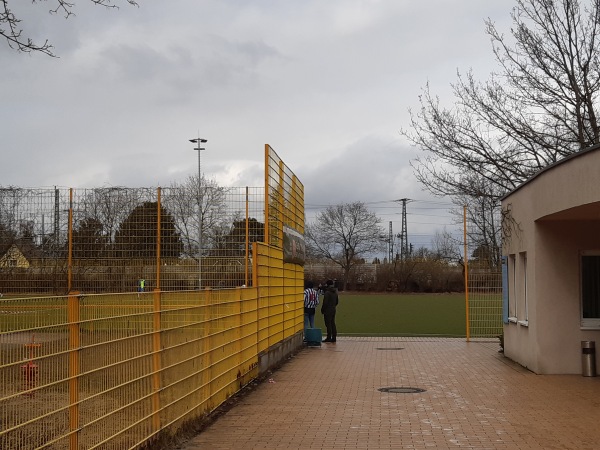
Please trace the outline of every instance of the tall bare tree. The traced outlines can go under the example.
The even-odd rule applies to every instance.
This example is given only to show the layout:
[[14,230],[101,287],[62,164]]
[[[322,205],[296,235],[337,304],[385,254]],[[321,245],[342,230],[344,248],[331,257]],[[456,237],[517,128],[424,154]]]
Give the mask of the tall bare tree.
[[452,85],[455,97],[454,108],[445,109],[427,85],[420,97],[420,110],[411,113],[411,128],[402,132],[425,154],[413,162],[417,177],[433,194],[453,196],[462,195],[477,197],[487,196],[495,200],[524,181],[534,173],[568,155],[600,142],[600,127],[598,120],[600,93],[600,0],[517,0],[512,12],[513,25],[509,37],[502,34],[490,19],[486,21],[486,31],[491,39],[493,50],[499,69],[485,82],[478,82],[471,71],[458,75],[458,81]]
[[331,261],[341,267],[344,273],[344,287],[346,287],[351,270],[356,266],[363,263],[365,258],[382,250],[385,245],[383,229],[379,225],[381,221],[374,213],[370,212],[362,202],[355,202],[326,207],[324,211],[318,214],[314,222],[307,225],[305,230],[307,250],[308,254]]
[[190,176],[182,183],[172,183],[170,188],[164,190],[163,202],[172,214],[184,245],[183,255],[189,257],[197,257],[200,244],[200,225],[202,230],[202,248],[204,253],[216,246],[217,241],[224,229],[229,229],[231,222],[227,214],[227,204],[226,204],[228,189],[219,185],[213,180],[207,179],[203,176],[199,190],[198,176]]
[[445,229],[441,232],[437,231],[436,232],[432,240],[432,253],[436,259],[447,262],[460,262],[462,253],[460,247],[460,241]]
[[153,200],[155,195],[155,189],[146,188],[104,187],[103,188],[85,189],[75,201],[76,205],[74,215],[75,229],[81,227],[80,222],[87,222],[91,220],[101,225],[102,233],[108,237],[109,242],[113,242],[118,229],[120,225],[132,211],[137,206],[141,203]]
[[[9,0],[0,0],[0,36],[4,37],[8,45],[12,48],[24,53],[39,52],[51,56],[56,56],[53,51],[53,47],[47,39],[42,43],[36,43],[29,37],[23,34],[23,30],[21,26],[22,19],[15,15],[9,6]],[[51,0],[53,1],[32,0],[32,3],[37,3],[42,4],[51,3],[49,13],[63,15],[66,19],[76,14],[72,11],[76,3],[72,0]],[[108,8],[119,8],[113,0],[88,0],[93,3]],[[123,0],[132,5],[137,5],[136,1],[132,0]]]

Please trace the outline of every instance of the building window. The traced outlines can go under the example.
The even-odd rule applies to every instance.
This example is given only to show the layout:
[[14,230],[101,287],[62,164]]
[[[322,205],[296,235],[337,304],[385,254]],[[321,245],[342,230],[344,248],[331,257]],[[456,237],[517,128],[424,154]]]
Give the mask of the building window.
[[600,328],[600,253],[595,254],[586,252],[581,256],[581,326],[585,328]]
[[518,313],[519,320],[519,324],[526,326],[528,326],[528,311],[527,278],[527,253],[522,251],[519,255],[519,268],[520,288],[519,297],[521,300],[520,305],[521,309]]
[[508,265],[509,272],[509,294],[508,292],[509,302],[508,321],[511,322],[516,323],[517,319],[518,303],[518,294],[517,271],[516,258],[514,254],[509,255],[509,267]]

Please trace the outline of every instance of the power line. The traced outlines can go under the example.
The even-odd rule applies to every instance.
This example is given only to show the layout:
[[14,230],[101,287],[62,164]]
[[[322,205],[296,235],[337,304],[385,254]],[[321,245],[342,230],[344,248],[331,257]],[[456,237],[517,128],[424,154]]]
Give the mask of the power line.
[[[404,198],[393,200],[383,200],[363,202],[377,217],[384,219],[390,218],[388,234],[388,256],[390,260],[397,256],[405,258],[409,256],[413,247],[431,249],[435,247],[434,241],[437,231],[411,233],[411,239],[409,243],[408,232],[408,221],[418,232],[421,227],[435,227],[435,229],[456,227],[460,224],[453,219],[452,208],[457,208],[456,204],[443,201],[421,200]],[[311,204],[305,204],[306,211],[310,213],[310,217],[314,218],[319,211],[335,205]],[[393,230],[393,223],[400,221],[401,232],[396,235]],[[395,256],[394,244],[397,240],[400,248]],[[426,218],[438,218],[443,220],[430,222]],[[401,210],[396,212],[393,210]]]

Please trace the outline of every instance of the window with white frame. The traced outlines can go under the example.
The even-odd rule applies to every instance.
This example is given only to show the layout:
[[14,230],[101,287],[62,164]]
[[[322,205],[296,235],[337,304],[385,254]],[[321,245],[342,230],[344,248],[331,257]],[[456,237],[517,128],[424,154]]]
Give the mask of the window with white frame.
[[600,252],[582,252],[580,265],[581,279],[581,327],[586,328],[600,328]]
[[508,318],[509,322],[517,322],[518,300],[518,293],[516,255],[510,254],[508,260],[509,268],[508,266],[509,274],[509,305]]
[[527,253],[522,251],[519,255],[519,265],[518,276],[520,279],[519,286],[520,284],[519,300],[520,298],[520,308],[521,308],[518,312],[519,324],[527,326],[528,324],[528,312],[527,279]]

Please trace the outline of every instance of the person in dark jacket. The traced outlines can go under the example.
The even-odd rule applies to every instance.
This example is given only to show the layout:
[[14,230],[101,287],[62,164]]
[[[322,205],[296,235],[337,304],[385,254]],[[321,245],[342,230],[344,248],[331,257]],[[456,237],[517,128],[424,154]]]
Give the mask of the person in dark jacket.
[[322,342],[336,342],[337,331],[335,321],[336,308],[338,304],[338,293],[332,280],[327,280],[324,292],[324,295],[321,308],[321,312],[324,316],[324,320],[327,331],[327,337]]

